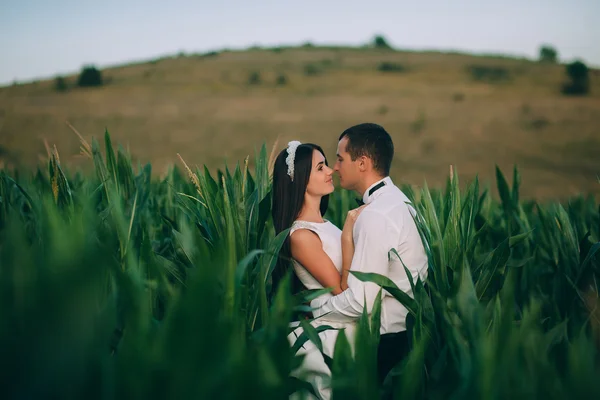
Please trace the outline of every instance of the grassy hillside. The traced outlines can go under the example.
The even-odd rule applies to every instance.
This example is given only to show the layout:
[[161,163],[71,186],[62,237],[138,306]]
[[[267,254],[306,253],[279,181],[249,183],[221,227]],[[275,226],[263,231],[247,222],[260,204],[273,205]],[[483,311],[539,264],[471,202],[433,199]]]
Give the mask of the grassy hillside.
[[[100,136],[107,127],[115,140],[129,145],[135,161],[150,162],[158,173],[166,172],[167,166],[177,162],[177,152],[189,163],[217,167],[242,160],[265,141],[270,148],[279,136],[278,150],[291,139],[314,142],[323,146],[333,161],[338,134],[352,124],[367,121],[383,124],[393,136],[396,147],[392,176],[398,182],[420,185],[426,180],[431,187],[443,184],[452,163],[466,181],[478,174],[483,181],[493,180],[495,163],[507,171],[516,163],[522,173],[524,197],[563,199],[579,192],[600,194],[600,80],[597,71],[592,71],[592,94],[584,98],[568,98],[560,94],[561,84],[565,81],[564,66],[498,57],[480,57],[456,54],[402,52],[368,49],[295,48],[274,50],[253,50],[205,55],[183,56],[106,69],[102,74],[109,82],[101,88],[70,90],[62,93],[55,91],[53,80],[0,88],[0,164],[33,167],[46,155],[44,140],[60,149],[62,163],[73,167],[88,165],[77,158],[80,141],[64,122],[68,121],[85,137]],[[474,79],[473,66],[499,70],[499,80]],[[384,61],[400,71],[383,72],[378,69]],[[68,84],[74,86],[77,76],[66,77]],[[251,76],[257,72],[258,83],[251,84]]]

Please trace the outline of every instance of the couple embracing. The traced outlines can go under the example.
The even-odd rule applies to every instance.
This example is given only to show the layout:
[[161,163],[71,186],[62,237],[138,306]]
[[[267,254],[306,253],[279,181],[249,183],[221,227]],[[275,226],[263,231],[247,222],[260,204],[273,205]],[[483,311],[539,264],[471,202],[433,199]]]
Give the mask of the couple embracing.
[[[356,324],[365,309],[370,314],[380,288],[377,284],[359,281],[350,271],[377,273],[389,278],[403,291],[412,297],[411,287],[404,265],[415,280],[426,280],[428,259],[415,222],[416,212],[409,199],[391,180],[389,173],[394,151],[392,139],[386,130],[377,124],[363,123],[347,129],[339,136],[335,166],[331,168],[323,151],[318,145],[293,141],[276,158],[273,174],[273,207],[272,212],[276,234],[291,227],[289,236],[281,250],[281,259],[291,259],[297,290],[333,288],[331,292],[312,300],[313,326],[328,325],[336,329],[319,332],[324,354],[332,358],[338,329],[344,329],[349,341],[353,346]],[[408,311],[397,299],[382,291],[380,339],[378,351],[378,375],[380,384],[392,368],[408,354],[408,340],[405,321]],[[341,187],[358,193],[362,198],[359,207],[349,212],[342,230],[323,218],[327,209],[329,196],[334,191],[333,172],[338,174]],[[329,398],[331,394],[328,378],[330,372],[321,353],[312,342],[306,342],[299,352],[306,354],[301,369],[322,373],[312,381],[319,398]],[[285,274],[289,264],[279,262],[273,274],[274,287]],[[293,344],[303,331],[299,326],[288,337]]]

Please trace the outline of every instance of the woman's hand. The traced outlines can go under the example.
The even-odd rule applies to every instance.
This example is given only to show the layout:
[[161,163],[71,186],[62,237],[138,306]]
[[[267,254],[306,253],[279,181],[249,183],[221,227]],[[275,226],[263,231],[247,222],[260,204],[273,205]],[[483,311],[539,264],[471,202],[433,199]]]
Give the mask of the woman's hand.
[[340,285],[342,290],[346,290],[348,288],[347,283],[351,264],[354,253],[353,230],[355,222],[360,214],[367,205],[363,205],[358,208],[349,211],[342,231],[341,246],[342,244],[342,273]]
[[342,241],[344,242],[346,241],[353,242],[353,228],[356,221],[358,217],[363,210],[367,205],[363,205],[355,209],[348,211],[347,215],[342,231]]

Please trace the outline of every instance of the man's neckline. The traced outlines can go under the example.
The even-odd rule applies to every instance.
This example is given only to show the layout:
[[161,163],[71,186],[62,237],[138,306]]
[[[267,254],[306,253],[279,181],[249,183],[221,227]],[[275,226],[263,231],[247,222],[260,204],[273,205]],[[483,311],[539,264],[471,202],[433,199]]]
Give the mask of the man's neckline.
[[368,191],[368,195],[371,196],[374,192],[383,187],[386,185],[385,181],[381,181],[369,190]]
[[364,204],[368,204],[381,193],[384,187],[394,185],[390,177],[387,176],[373,183],[365,192],[363,196],[363,200]]

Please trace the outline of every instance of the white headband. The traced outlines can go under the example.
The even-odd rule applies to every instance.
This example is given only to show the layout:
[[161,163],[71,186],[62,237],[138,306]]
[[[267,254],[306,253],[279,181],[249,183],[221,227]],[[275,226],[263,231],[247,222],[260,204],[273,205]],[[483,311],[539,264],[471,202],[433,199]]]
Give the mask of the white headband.
[[299,145],[301,145],[301,142],[297,141],[289,141],[287,151],[288,155],[286,159],[286,165],[288,166],[288,170],[287,172],[293,182],[294,174],[294,166],[296,150]]

